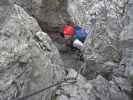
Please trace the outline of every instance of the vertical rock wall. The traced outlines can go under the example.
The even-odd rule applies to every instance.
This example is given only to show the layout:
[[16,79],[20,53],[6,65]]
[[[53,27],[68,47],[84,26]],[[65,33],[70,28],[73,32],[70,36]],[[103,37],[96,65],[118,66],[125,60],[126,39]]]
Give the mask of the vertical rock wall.
[[48,31],[62,31],[64,26],[65,25],[67,21],[71,21],[69,14],[67,12],[67,0],[10,0],[14,3],[19,5],[25,9],[29,14],[35,17],[38,21],[43,30]]
[[[2,1],[0,0],[0,5],[1,3],[0,10],[0,22],[1,20],[0,27],[0,92],[0,100],[10,100],[27,95],[36,91],[40,89],[48,87],[48,86],[53,84],[58,81],[59,81],[64,77],[63,64],[62,60],[61,60],[57,49],[53,44],[51,40],[46,33],[42,32],[42,31],[38,24],[36,20],[30,16],[20,7],[16,5],[10,4],[9,0],[4,0]],[[28,100],[50,100],[54,87],[50,89],[27,99]]]

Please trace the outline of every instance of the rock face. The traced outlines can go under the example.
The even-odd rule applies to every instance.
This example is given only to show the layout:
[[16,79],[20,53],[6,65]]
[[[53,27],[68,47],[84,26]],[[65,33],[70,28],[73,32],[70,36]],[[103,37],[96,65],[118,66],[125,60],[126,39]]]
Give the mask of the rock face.
[[66,9],[67,9],[67,0],[10,0],[14,3],[19,5],[25,9],[28,13],[36,18],[41,26],[45,31],[62,31],[63,28],[66,22],[67,21],[71,21]]
[[42,3],[41,8],[39,12],[40,13],[39,16],[36,17],[40,23],[45,29],[46,30],[51,31],[55,31],[62,30],[64,26],[65,22],[65,21],[69,20],[67,21],[71,20],[69,18],[69,16],[66,11],[66,4],[67,0],[42,0]]
[[[99,75],[97,78],[89,81],[85,80],[83,76],[79,75],[75,84],[71,84],[67,83],[63,84],[62,85],[61,89],[60,87],[56,94],[57,98],[57,100],[131,100],[130,97],[127,96],[127,92],[131,92],[132,91],[132,87],[131,86],[128,82],[128,81],[122,78],[118,77],[114,77],[112,81],[109,81],[107,80],[103,77]],[[68,77],[73,77],[77,75],[77,74],[78,73],[71,69],[68,74]]]
[[128,6],[127,17],[128,15],[130,22],[129,20],[129,24],[125,27],[124,28],[120,35],[120,39],[122,51],[123,56],[122,54],[122,63],[125,67],[125,71],[124,75],[129,78],[129,79],[133,84],[133,47],[132,43],[133,39],[133,32],[132,34],[133,28],[133,1],[131,0],[129,0],[129,3],[127,3],[131,6]]
[[[110,12],[111,10],[112,9],[107,10],[106,14],[104,14],[103,18],[107,18],[103,20],[102,19],[103,12],[98,15],[95,15],[95,24],[90,21],[91,25],[87,27],[93,27],[92,30],[92,35],[86,39],[83,50],[85,61],[86,72],[87,78],[92,79],[96,77],[96,76],[100,74],[104,76],[106,79],[110,80],[113,75],[123,77],[129,78],[132,82],[132,75],[133,71],[132,62],[132,23],[133,22],[132,15],[133,17],[132,8],[133,8],[132,4],[132,0],[124,0],[120,2],[115,2],[117,3],[117,7],[116,5],[115,8],[119,7],[122,9],[117,9],[117,13],[114,14]],[[95,13],[99,13],[97,12],[101,11],[101,8],[99,8],[98,11],[95,9],[92,10],[95,11]],[[120,15],[121,10],[123,10],[121,14]],[[107,5],[109,2],[106,1]],[[95,26],[90,26],[93,24]],[[113,2],[112,5],[114,5]],[[91,11],[91,10],[89,11],[90,13]],[[113,16],[108,16],[111,15]]]
[[[51,95],[53,100],[63,100],[132,100],[133,68],[133,47],[132,43],[133,19],[133,1],[131,0],[68,0],[68,6],[67,10],[71,17],[74,22],[86,28],[91,32],[91,36],[88,36],[85,42],[82,50],[84,55],[84,63],[82,67],[83,74],[85,78],[74,70],[70,69],[66,72],[67,78],[72,77],[77,77],[77,82],[73,83],[74,84],[67,82],[60,85],[54,93],[53,88],[49,90],[34,96],[27,100],[51,100]],[[0,61],[0,100],[9,100],[26,95],[27,94],[48,86],[56,82],[61,80],[64,76],[63,66],[62,61],[57,50],[47,35],[43,32],[41,30],[36,21],[31,17],[20,7],[16,5],[11,4],[8,0],[0,0],[0,5],[1,3],[0,10]],[[66,5],[62,5],[67,1],[65,0],[49,0],[45,1],[39,0],[26,1],[22,0],[9,0],[15,2],[23,7],[24,6],[26,11],[30,13],[37,18],[41,25],[48,29],[57,29],[64,24],[65,20],[64,16],[67,16],[66,9]],[[27,8],[26,2],[33,2],[29,4],[29,8]]]
[[[23,9],[27,12],[29,12],[27,13],[31,15],[32,14],[31,9],[32,11],[32,0],[10,0],[11,2],[20,6],[24,8]],[[38,1],[39,1],[40,0],[38,0]]]
[[[16,5],[10,4],[9,0],[1,0],[0,3],[3,6],[0,6],[0,59],[0,100],[9,100],[26,95],[33,92],[46,87],[62,79],[64,74],[62,61],[60,58],[58,51],[50,39],[46,34],[46,33],[42,32],[36,20],[31,17],[20,7]],[[51,96],[53,88],[32,97],[26,100],[49,100]]]
[[[89,28],[92,30],[93,27],[94,29],[94,25],[99,25],[99,22],[104,23],[102,22],[106,22],[107,19],[105,18],[116,19],[118,17],[122,16],[126,11],[125,12],[126,5],[128,0],[118,0],[120,1],[114,0],[110,0],[112,1],[106,0],[99,0],[101,1],[97,0],[68,0],[68,6],[67,10],[69,13],[71,17],[75,23],[79,24],[84,27]],[[117,13],[116,11],[117,9]]]

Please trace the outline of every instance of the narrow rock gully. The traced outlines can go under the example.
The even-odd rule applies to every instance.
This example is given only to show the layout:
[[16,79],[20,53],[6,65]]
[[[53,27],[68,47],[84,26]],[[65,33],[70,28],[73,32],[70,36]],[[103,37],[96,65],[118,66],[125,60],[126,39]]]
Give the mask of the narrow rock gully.
[[60,34],[59,32],[48,32],[48,34],[51,38],[53,42],[59,51],[59,52],[64,63],[65,68],[72,68],[76,70],[78,70],[81,66],[83,62],[83,60],[81,52],[78,50],[72,49],[68,47],[66,47],[64,43],[65,43],[64,40],[64,39]]

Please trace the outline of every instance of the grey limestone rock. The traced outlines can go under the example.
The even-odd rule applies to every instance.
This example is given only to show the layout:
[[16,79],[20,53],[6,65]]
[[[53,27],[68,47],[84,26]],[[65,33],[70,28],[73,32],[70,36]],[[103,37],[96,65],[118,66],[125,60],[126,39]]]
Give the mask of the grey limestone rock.
[[67,21],[71,21],[71,20],[68,13],[66,9],[67,9],[67,0],[10,0],[14,3],[19,5],[25,9],[28,13],[36,18],[43,30],[48,31],[61,31],[62,33],[63,29],[63,28]]
[[[128,84],[127,80],[124,79],[119,77],[114,77],[114,80],[109,81],[107,80],[103,77],[99,75],[96,79],[91,80],[87,81],[83,76],[79,75],[79,76],[76,83],[75,84],[71,84],[67,83],[61,85],[63,86],[57,91],[57,96],[56,94],[57,98],[55,99],[60,100],[131,100],[130,96],[129,98],[126,91],[130,92],[132,91],[131,88],[132,90],[131,84]],[[69,78],[72,75],[72,74],[69,74]],[[71,71],[69,72],[71,73]],[[125,83],[126,81],[126,85]],[[76,72],[75,73],[76,75]]]
[[132,46],[133,38],[133,32],[132,34],[133,28],[133,17],[132,19],[133,13],[132,14],[133,9],[132,11],[133,7],[133,1],[131,0],[129,0],[129,4],[128,2],[129,5],[127,9],[128,9],[127,12],[127,16],[129,17],[129,21],[130,20],[128,25],[126,25],[120,35],[120,41],[122,50],[122,54],[123,60],[122,58],[123,64],[125,67],[125,76],[129,78],[132,83],[133,83],[133,44]]
[[[9,100],[29,94],[38,90],[49,86],[62,79],[64,75],[63,67],[63,63],[60,57],[57,49],[53,44],[51,40],[46,33],[42,32],[42,31],[38,24],[36,20],[30,16],[20,7],[9,3],[10,4],[6,5],[0,6],[0,9],[6,8],[7,9],[2,11],[4,12],[0,12],[0,21],[2,21],[0,24],[0,92],[0,100]],[[52,92],[54,88],[53,88],[25,100],[48,100],[51,98]],[[5,0],[7,4],[8,1],[9,0]],[[3,2],[4,1],[0,1],[0,3]],[[1,14],[4,13],[4,15]]]

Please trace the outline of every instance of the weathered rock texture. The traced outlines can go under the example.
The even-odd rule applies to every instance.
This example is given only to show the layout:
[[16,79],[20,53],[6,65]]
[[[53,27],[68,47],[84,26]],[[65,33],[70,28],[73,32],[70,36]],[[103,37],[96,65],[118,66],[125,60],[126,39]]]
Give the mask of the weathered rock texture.
[[[101,12],[100,14],[96,15],[95,16],[95,23],[93,23],[90,20],[91,25],[89,26],[88,24],[88,27],[93,27],[92,31],[92,35],[89,37],[87,39],[84,45],[83,51],[85,60],[85,66],[87,70],[86,71],[87,78],[92,79],[96,77],[96,76],[100,74],[104,76],[106,79],[110,80],[113,75],[123,77],[131,78],[132,76],[132,47],[131,43],[132,39],[132,8],[133,8],[132,4],[132,0],[121,0],[123,1],[115,2],[115,1],[110,4],[114,5],[114,8],[117,8],[117,12],[114,13],[114,14],[110,12],[111,10],[112,9],[105,9],[105,12]],[[95,9],[92,10],[96,12],[94,13],[97,13],[101,11],[101,8],[99,8],[98,11]],[[111,2],[107,1],[105,3],[107,4]]]
[[133,39],[133,31],[132,33],[133,29],[133,1],[131,0],[129,0],[128,4],[128,8],[127,15],[129,19],[129,24],[126,26],[125,26],[120,35],[120,43],[122,50],[122,62],[121,60],[122,65],[126,68],[125,69],[124,75],[129,78],[129,79],[133,84],[133,47],[132,43]]
[[[84,61],[82,73],[88,80],[87,80],[81,75],[71,69],[68,72],[66,77],[77,77],[77,82],[72,84],[66,83],[61,84],[52,99],[63,100],[132,100],[132,95],[133,71],[133,47],[132,43],[133,19],[133,0],[68,0],[68,6],[67,10],[71,17],[74,22],[90,30],[92,36],[88,36],[85,42],[82,50],[84,55]],[[57,49],[53,46],[51,41],[47,35],[43,33],[35,20],[24,12],[19,6],[10,5],[10,2],[5,2],[5,0],[1,0],[0,3],[3,6],[0,6],[0,12],[4,14],[0,14],[0,56],[0,76],[1,74],[0,83],[0,100],[9,100],[12,98],[19,97],[39,89],[43,87],[46,87],[63,78],[62,62],[59,56]],[[43,27],[44,25],[45,30],[53,29],[57,29],[64,24],[64,17],[67,13],[62,11],[66,10],[66,6],[62,5],[67,1],[61,0],[49,0],[45,1],[37,0],[32,0],[32,4],[29,4],[29,8],[26,7],[25,2],[31,2],[31,1],[26,1],[14,0],[23,7],[25,7],[26,12],[31,12],[31,15],[35,16],[38,20]],[[28,100],[49,100],[52,94],[52,89],[49,90],[31,98]]]
[[[23,7],[23,8],[27,13],[31,15],[32,13],[31,14],[32,6],[32,1],[34,0],[10,0],[11,2],[20,6]],[[39,1],[41,0],[36,0]]]
[[62,31],[62,30],[64,26],[67,21],[70,21],[70,17],[69,16],[66,9],[67,9],[67,0],[11,0],[12,2],[17,4],[24,8],[28,13],[36,18],[41,26],[45,31]]
[[[63,64],[58,52],[56,48],[52,43],[51,39],[45,34],[47,33],[42,32],[36,20],[31,17],[20,7],[16,5],[10,4],[9,0],[0,0],[0,92],[0,100],[11,100],[11,99],[23,96],[38,90],[42,88],[44,88],[56,82],[61,80],[64,74],[63,69]],[[53,88],[32,97],[25,100],[49,100],[51,96]]]
[[[128,0],[99,0],[101,1],[97,0],[68,0],[68,6],[67,10],[71,16],[71,17],[75,23],[82,25],[83,27],[90,28],[92,30],[93,27],[94,29],[94,25],[99,25],[99,23],[106,23],[104,22],[108,23],[106,21],[110,19],[116,19],[122,16],[123,16],[123,14],[127,11],[125,10],[126,6]],[[106,19],[108,18],[109,18],[109,19]]]
[[[103,77],[99,75],[97,78],[89,81],[85,80],[85,78],[83,76],[79,75],[78,74],[77,81],[75,84],[71,84],[67,83],[62,84],[62,87],[58,89],[57,93],[56,91],[57,100],[133,100],[126,94],[132,91],[132,88],[128,81],[122,78],[118,77],[114,77],[112,81],[109,81],[107,80]],[[68,77],[75,77],[77,74],[78,73],[71,69],[70,68],[68,75]]]

